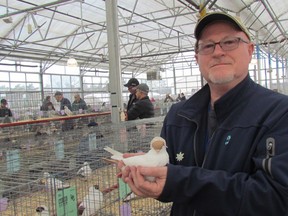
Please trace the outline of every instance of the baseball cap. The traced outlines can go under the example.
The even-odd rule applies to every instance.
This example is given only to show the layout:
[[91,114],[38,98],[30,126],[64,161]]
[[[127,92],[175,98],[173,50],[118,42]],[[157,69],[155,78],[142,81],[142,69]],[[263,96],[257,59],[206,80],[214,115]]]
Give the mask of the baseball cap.
[[149,92],[149,88],[147,84],[143,83],[141,85],[140,83],[137,87],[137,89],[143,92],[148,93]]
[[54,95],[54,96],[63,95],[63,93],[59,91],[56,91]]
[[124,86],[127,87],[134,86],[138,86],[139,85],[139,81],[135,78],[131,78]]
[[219,12],[215,12],[211,13],[207,13],[206,15],[199,19],[196,25],[194,33],[196,39],[199,40],[201,35],[201,33],[207,25],[213,22],[221,20],[227,21],[233,24],[247,35],[250,41],[251,39],[250,34],[245,26],[241,21],[239,17],[236,17],[231,15],[227,13]]

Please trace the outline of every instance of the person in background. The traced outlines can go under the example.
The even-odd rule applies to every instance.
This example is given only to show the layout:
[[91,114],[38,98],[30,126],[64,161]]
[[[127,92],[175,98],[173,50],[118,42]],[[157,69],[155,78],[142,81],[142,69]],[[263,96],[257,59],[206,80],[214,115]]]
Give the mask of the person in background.
[[182,101],[186,100],[186,97],[183,92],[182,92],[180,96],[180,101]]
[[[246,28],[239,19],[226,13],[215,12],[207,14],[196,24],[195,35],[196,40],[195,57],[201,73],[207,82],[200,90],[184,102],[175,104],[171,108],[164,121],[161,135],[166,141],[170,163],[163,167],[124,167],[123,161],[118,163],[118,167],[121,172],[122,178],[130,187],[135,194],[144,197],[151,197],[163,202],[173,202],[171,215],[180,216],[206,216],[211,215],[220,216],[265,216],[275,215],[280,216],[287,216],[288,204],[288,129],[288,97],[259,85],[252,80],[249,75],[249,64],[252,58],[254,46]],[[147,181],[143,176],[151,176],[156,178],[154,182]],[[128,153],[124,157],[130,156]]]
[[166,94],[166,96],[164,100],[164,103],[173,102],[174,102],[174,99],[169,95],[171,94]]
[[181,101],[181,94],[179,93],[176,99],[177,102]]
[[[59,91],[57,91],[54,95],[55,98],[57,102],[60,102],[60,111],[62,116],[63,114],[64,113],[68,111],[65,111],[65,107],[67,107],[71,112],[72,108],[71,103],[69,99],[63,97],[63,93]],[[68,119],[64,121],[62,125],[62,131],[66,131],[74,129],[74,123],[73,119]]]
[[131,107],[135,104],[137,100],[136,95],[136,89],[139,84],[139,82],[136,78],[132,78],[123,86],[127,87],[129,92],[130,92],[129,99],[127,104],[126,111],[129,111]]
[[149,118],[154,117],[154,107],[148,96],[149,91],[149,87],[145,84],[139,84],[136,89],[136,95],[137,101],[132,108],[129,109],[126,114],[126,120],[134,120],[140,118],[138,119]]
[[75,99],[73,103],[72,104],[72,111],[79,111],[80,109],[83,110],[87,110],[87,106],[86,102],[82,99],[78,93],[74,95],[74,99]]
[[41,111],[48,111],[55,110],[53,103],[51,101],[51,96],[46,96],[45,100],[43,102],[41,107],[40,108]]
[[60,111],[63,110],[64,110],[65,106],[70,110],[72,110],[72,108],[70,100],[64,97],[63,98],[63,93],[59,91],[55,91],[57,92],[54,95],[54,96],[57,102],[60,102]]
[[0,112],[0,117],[12,117],[12,113],[10,109],[7,107],[8,103],[6,99],[2,99],[1,101]]

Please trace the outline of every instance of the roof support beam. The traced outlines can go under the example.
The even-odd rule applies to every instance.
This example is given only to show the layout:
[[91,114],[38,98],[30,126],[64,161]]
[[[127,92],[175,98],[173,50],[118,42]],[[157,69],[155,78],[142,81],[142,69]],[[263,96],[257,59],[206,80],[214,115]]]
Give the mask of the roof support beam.
[[0,19],[11,16],[19,14],[33,11],[41,9],[47,7],[60,4],[71,1],[73,0],[57,0],[59,1],[51,2],[46,4],[40,5],[33,7],[22,10],[20,10],[13,12],[1,15],[0,14]]

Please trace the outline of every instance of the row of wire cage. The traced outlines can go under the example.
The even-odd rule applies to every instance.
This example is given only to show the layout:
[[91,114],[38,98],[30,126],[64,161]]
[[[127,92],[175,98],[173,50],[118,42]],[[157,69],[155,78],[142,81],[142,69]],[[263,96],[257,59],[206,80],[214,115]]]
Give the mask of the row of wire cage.
[[[37,123],[6,127],[0,127],[0,169],[1,173],[0,182],[0,215],[7,216],[55,215],[59,216],[96,215],[112,216],[139,215],[167,215],[171,207],[170,203],[162,203],[154,199],[137,197],[131,193],[129,187],[116,177],[117,171],[116,164],[110,163],[105,159],[110,158],[110,154],[103,150],[106,145],[122,152],[129,152],[148,151],[152,138],[159,135],[162,127],[163,117],[125,122],[114,124],[108,121],[98,122],[89,126],[89,120],[84,118],[80,119],[66,120]],[[75,126],[63,131],[63,125],[71,123]],[[89,166],[91,172],[86,171]]]

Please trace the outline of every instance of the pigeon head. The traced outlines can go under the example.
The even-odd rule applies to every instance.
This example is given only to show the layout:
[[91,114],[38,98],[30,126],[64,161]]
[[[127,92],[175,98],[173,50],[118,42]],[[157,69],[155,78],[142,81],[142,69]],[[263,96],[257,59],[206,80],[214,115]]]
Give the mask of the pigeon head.
[[159,151],[164,147],[166,147],[166,143],[164,139],[160,137],[156,137],[152,139],[151,143],[150,143],[152,148],[158,152]]

